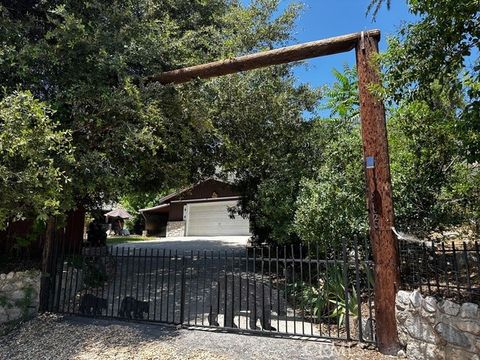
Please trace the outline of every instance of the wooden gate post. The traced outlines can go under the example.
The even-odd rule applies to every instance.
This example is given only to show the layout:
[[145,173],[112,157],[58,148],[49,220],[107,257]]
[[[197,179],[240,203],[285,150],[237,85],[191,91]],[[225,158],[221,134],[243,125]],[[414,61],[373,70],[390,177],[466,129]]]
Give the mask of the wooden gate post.
[[52,284],[52,263],[53,251],[55,232],[56,223],[54,217],[48,217],[44,243],[43,248],[41,270],[42,270],[41,279],[39,299],[40,303],[39,306],[39,310],[43,312],[47,311],[49,306],[48,302]]
[[372,61],[372,57],[378,53],[378,37],[365,36],[363,33],[356,47],[356,57],[359,86],[361,129],[365,167],[367,200],[369,215],[369,233],[373,251],[375,279],[375,304],[376,332],[378,347],[383,354],[396,354],[400,348],[395,317],[395,298],[400,279],[397,242],[392,229],[394,225],[394,216],[387,137],[384,103],[370,92],[370,85],[380,84],[379,67]]

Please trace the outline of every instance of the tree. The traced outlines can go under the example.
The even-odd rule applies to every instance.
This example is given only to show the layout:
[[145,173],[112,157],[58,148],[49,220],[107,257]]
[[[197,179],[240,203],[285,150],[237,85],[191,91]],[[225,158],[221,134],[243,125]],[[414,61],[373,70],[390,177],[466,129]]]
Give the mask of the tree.
[[[238,211],[242,215],[250,217],[253,232],[259,241],[272,241],[283,243],[295,240],[296,236],[293,230],[293,219],[299,182],[303,173],[311,171],[306,162],[314,159],[313,149],[304,139],[310,125],[303,120],[303,111],[313,109],[320,95],[319,91],[302,85],[296,87],[291,66],[276,66],[267,68],[182,86],[180,91],[186,93],[185,98],[194,100],[184,108],[200,122],[209,126],[211,131],[204,135],[205,148],[210,154],[207,159],[216,159],[209,165],[222,169],[223,174],[232,174],[243,195]],[[195,91],[196,97],[187,94]]]
[[304,176],[301,180],[298,198],[296,204],[294,227],[301,239],[310,243],[320,244],[322,248],[340,246],[342,238],[351,239],[353,235],[365,236],[367,228],[367,215],[365,201],[365,185],[362,155],[362,146],[360,134],[358,89],[356,70],[345,66],[343,72],[332,70],[337,81],[324,91],[325,99],[323,108],[330,111],[330,117],[326,119],[319,118],[314,120],[308,137],[321,155],[316,161],[314,166],[315,170],[309,177]]
[[53,120],[54,112],[44,103],[36,99],[28,92],[16,92],[0,101],[0,194],[0,229],[4,229],[9,222],[25,218],[33,218],[44,221],[51,215],[59,214],[72,204],[65,203],[65,194],[70,187],[71,178],[62,170],[67,165],[71,165],[74,161],[71,135],[70,131],[60,130],[58,122]]
[[[64,204],[80,204],[93,209],[125,192],[156,191],[180,186],[212,173],[210,144],[211,124],[184,110],[194,99],[185,97],[186,93],[172,87],[152,84],[145,87],[141,80],[144,76],[172,69],[270,47],[288,39],[298,8],[293,6],[276,16],[279,0],[255,1],[246,8],[234,0],[106,1],[47,0],[43,1],[4,1],[0,7],[0,49],[2,56],[0,63],[0,75],[7,94],[19,88],[27,90],[54,110],[61,130],[71,134],[75,163],[67,163],[61,170],[72,182]],[[194,97],[195,91],[188,95]]]
[[[408,1],[409,10],[418,17],[418,21],[402,26],[398,34],[388,40],[389,47],[381,59],[385,69],[385,96],[392,106],[390,125],[394,191],[399,224],[412,230],[422,230],[464,222],[478,223],[478,197],[476,191],[457,192],[450,189],[474,189],[478,183],[478,171],[475,165],[479,158],[480,142],[480,64],[478,56],[480,48],[480,27],[479,4],[477,0],[431,2],[431,1]],[[382,1],[375,1],[371,3],[381,5]],[[459,212],[459,204],[463,204],[463,210]]]

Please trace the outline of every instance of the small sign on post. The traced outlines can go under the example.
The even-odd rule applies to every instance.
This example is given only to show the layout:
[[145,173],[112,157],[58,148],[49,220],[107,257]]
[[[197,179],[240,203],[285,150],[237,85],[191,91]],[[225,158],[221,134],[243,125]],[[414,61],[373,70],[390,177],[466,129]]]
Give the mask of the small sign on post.
[[366,168],[369,169],[373,169],[375,166],[375,158],[372,156],[367,156],[366,161]]

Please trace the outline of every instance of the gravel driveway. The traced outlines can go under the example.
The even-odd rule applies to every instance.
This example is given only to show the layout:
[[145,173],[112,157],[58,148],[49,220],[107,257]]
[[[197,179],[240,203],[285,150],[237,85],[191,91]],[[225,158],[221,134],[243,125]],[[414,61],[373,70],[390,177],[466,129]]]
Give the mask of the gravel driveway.
[[337,347],[327,342],[272,338],[206,331],[177,329],[173,327],[154,325],[100,320],[72,317],[63,317],[45,314],[24,324],[7,335],[0,337],[0,360],[31,359],[156,359],[288,359],[382,359],[386,358],[373,351],[356,348]]

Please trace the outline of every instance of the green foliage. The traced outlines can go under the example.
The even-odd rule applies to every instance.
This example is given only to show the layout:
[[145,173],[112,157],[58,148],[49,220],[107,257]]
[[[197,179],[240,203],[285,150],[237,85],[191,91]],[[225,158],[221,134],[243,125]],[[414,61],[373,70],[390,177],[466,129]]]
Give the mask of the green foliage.
[[[192,110],[197,102],[198,84],[187,85],[190,91],[158,84],[142,85],[142,77],[167,70],[232,56],[281,44],[290,39],[291,29],[299,10],[296,4],[278,12],[279,0],[258,0],[245,7],[235,0],[179,0],[103,1],[48,0],[39,2],[20,1],[13,6],[0,5],[0,76],[7,93],[19,88],[30,90],[35,97],[43,100],[54,110],[63,132],[71,134],[75,161],[57,170],[73,181],[68,192],[63,189],[43,193],[35,191],[45,204],[40,216],[59,206],[59,196],[64,196],[67,209],[79,203],[89,210],[117,198],[124,193],[147,191],[157,193],[192,182],[214,173],[215,161],[211,146],[220,131],[207,118]],[[237,116],[243,108],[236,108]],[[21,203],[26,196],[18,196]]]
[[90,288],[95,288],[103,285],[109,278],[107,272],[106,268],[104,263],[105,259],[100,257],[92,256],[91,257],[87,256],[75,255],[67,259],[68,265],[76,269],[83,271],[84,277],[84,283],[85,287]]
[[313,109],[320,95],[318,91],[305,86],[295,86],[291,65],[273,67],[182,86],[181,90],[187,100],[185,111],[192,115],[206,129],[202,136],[205,145],[203,149],[212,171],[221,167],[223,174],[229,173],[234,175],[237,184],[244,195],[239,212],[250,216],[254,233],[260,241],[276,241],[282,244],[296,239],[292,228],[298,185],[302,174],[312,172],[306,164],[315,156],[309,142],[305,141],[310,125],[303,121],[302,111]]
[[468,223],[475,225],[478,232],[478,191],[478,172],[476,164],[478,160],[480,145],[480,123],[478,119],[480,108],[480,64],[478,58],[480,29],[478,0],[430,2],[432,1],[409,1],[409,10],[419,17],[417,22],[403,25],[397,35],[389,39],[389,50],[381,56],[385,70],[386,99],[394,105],[389,122],[391,158],[396,212],[399,224],[404,228],[414,231],[422,231]]
[[391,0],[370,0],[370,2],[367,8],[367,12],[366,10],[367,16],[370,12],[372,15],[373,20],[375,20],[377,15],[381,8],[384,3],[386,3],[387,10],[388,9],[390,9],[391,4]]
[[308,177],[302,177],[296,207],[294,225],[296,231],[301,239],[308,242],[321,244],[323,249],[328,245],[335,245],[339,247],[342,238],[350,239],[355,234],[363,234],[367,225],[366,220],[362,152],[362,148],[358,118],[358,97],[356,71],[345,66],[344,72],[334,71],[336,82],[329,88],[325,92],[326,99],[324,107],[331,110],[331,119],[317,119],[312,122],[309,137],[320,156],[315,159],[314,166],[315,171]]
[[389,123],[392,170],[397,219],[399,224],[404,228],[416,229],[430,229],[434,226],[446,221],[439,209],[441,205],[440,196],[444,188],[449,186],[454,168],[453,164],[459,160],[455,155],[458,144],[458,139],[455,128],[456,116],[454,111],[456,99],[452,99],[442,87],[437,84],[431,84],[438,93],[438,102],[435,108],[430,107],[427,101],[415,100],[404,102],[395,110]]
[[324,249],[327,245],[340,245],[342,237],[350,239],[354,234],[362,234],[366,229],[366,218],[362,155],[361,150],[362,149],[358,124],[346,120],[320,121],[315,124],[314,134],[318,134],[318,138],[323,138],[324,143],[318,145],[323,149],[321,161],[315,174],[310,178],[303,178],[301,182],[300,191],[296,204],[295,221],[295,228],[302,240],[313,243],[320,243]]
[[318,285],[313,286],[305,282],[296,282],[287,286],[287,293],[294,297],[299,307],[313,313],[311,314],[319,320],[328,318],[335,319],[339,326],[345,325],[346,316],[353,317],[358,316],[359,299],[354,288],[346,291],[343,276],[343,269],[339,266],[332,266],[325,272],[323,277],[319,274],[317,279]]
[[70,205],[65,200],[64,193],[68,191],[70,178],[63,169],[73,162],[71,132],[59,129],[59,124],[51,118],[53,111],[44,103],[34,98],[30,92],[15,92],[0,101],[0,194],[0,229],[4,228],[8,221],[13,221],[27,217],[33,217],[44,222],[48,216],[57,214]]
[[[131,234],[140,233],[139,229],[144,228],[144,216],[137,210],[156,206],[161,198],[166,195],[173,192],[175,190],[165,190],[167,191],[155,192],[130,192],[121,196],[119,202],[123,208],[128,211],[128,213],[132,215],[132,218],[125,220],[125,227],[128,228]],[[178,188],[182,187],[182,183],[178,183]]]

